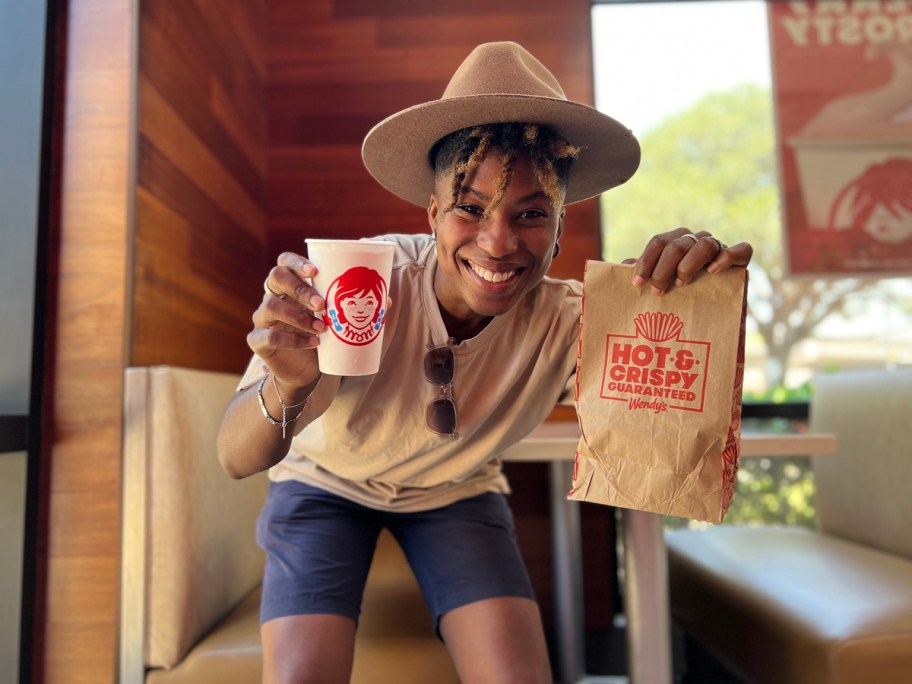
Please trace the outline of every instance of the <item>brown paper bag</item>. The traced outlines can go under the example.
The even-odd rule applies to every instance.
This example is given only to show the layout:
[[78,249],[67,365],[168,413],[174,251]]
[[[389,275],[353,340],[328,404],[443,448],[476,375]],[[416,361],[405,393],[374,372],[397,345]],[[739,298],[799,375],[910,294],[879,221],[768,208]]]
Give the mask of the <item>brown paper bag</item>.
[[590,261],[586,265],[576,384],[576,405],[582,434],[577,451],[570,499],[594,502],[719,523],[731,503],[740,453],[740,421],[743,373],[747,270],[737,267],[715,275],[702,274],[686,286],[673,288],[660,297],[632,285],[632,266]]

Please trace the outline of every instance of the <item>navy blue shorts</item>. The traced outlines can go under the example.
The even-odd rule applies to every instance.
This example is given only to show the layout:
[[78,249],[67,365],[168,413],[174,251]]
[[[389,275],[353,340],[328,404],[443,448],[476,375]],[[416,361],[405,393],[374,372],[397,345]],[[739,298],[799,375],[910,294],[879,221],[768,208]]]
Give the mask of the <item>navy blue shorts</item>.
[[441,617],[450,610],[483,599],[508,596],[534,599],[533,590],[516,542],[513,517],[504,495],[489,493],[463,500],[442,508],[414,513],[392,513],[368,508],[323,490],[298,482],[270,483],[269,493],[257,525],[257,541],[267,554],[260,622],[284,616],[307,614],[335,614],[349,617],[357,623],[366,579],[379,533],[387,527],[405,552],[437,628]]

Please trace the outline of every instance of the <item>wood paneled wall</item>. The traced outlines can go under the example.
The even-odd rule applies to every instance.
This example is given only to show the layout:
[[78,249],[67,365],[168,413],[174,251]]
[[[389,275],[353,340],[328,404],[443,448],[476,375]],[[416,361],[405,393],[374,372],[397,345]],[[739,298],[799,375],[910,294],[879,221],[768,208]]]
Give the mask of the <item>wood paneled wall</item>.
[[54,229],[58,246],[53,269],[49,389],[48,449],[43,458],[46,544],[35,636],[35,681],[96,684],[116,681],[121,529],[122,378],[125,366],[167,364],[240,372],[250,356],[244,339],[267,265],[265,68],[263,53],[265,10],[263,0],[181,0],[69,0],[65,16],[67,28],[61,80],[59,218]]
[[250,356],[244,337],[250,326],[250,316],[262,296],[262,282],[267,270],[266,184],[267,180],[266,131],[267,127],[264,44],[266,32],[265,0],[224,0],[214,3],[203,0],[144,0],[140,1],[138,94],[139,100],[132,343],[132,365],[165,364],[241,372]]
[[[392,232],[426,232],[428,228],[425,212],[389,194],[370,177],[360,161],[360,146],[364,136],[376,122],[408,106],[439,98],[454,70],[478,43],[497,40],[515,40],[531,51],[557,76],[569,98],[588,103],[593,101],[590,0],[504,0],[398,0],[389,3],[370,0],[268,0],[269,34],[267,57],[269,126],[269,230],[272,255],[284,249],[302,251],[304,237],[342,236],[355,237]],[[585,258],[601,258],[597,203],[586,202],[569,207],[561,253],[553,268],[554,275],[581,277]]]
[[47,536],[39,562],[38,613],[35,620],[38,634],[32,635],[35,646],[33,681],[95,684],[114,680],[119,574],[121,478],[121,401],[129,293],[126,267],[129,243],[131,114],[133,78],[131,59],[133,18],[131,0],[70,0],[64,30],[60,93],[64,96],[58,120],[61,130],[60,167],[54,184],[59,194],[53,231],[55,252],[50,269],[48,326],[47,401],[41,490],[43,515],[39,534]]

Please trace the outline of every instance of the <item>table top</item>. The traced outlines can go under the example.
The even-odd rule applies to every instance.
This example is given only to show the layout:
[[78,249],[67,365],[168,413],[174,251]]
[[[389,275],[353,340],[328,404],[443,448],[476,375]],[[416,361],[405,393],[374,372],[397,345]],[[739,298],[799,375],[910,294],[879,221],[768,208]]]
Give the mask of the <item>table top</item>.
[[[502,456],[505,461],[540,461],[573,460],[580,435],[579,424],[573,421],[548,421],[543,423],[526,438],[506,451]],[[835,435],[827,433],[806,433],[784,434],[744,432],[741,437],[741,457],[775,457],[821,455],[830,455],[836,453],[837,443]]]

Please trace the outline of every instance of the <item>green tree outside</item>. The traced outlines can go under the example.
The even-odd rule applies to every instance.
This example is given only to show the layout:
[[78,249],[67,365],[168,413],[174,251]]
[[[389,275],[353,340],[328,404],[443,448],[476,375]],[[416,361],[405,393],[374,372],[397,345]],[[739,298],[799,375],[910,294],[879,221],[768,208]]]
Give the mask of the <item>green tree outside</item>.
[[754,247],[749,294],[749,316],[767,351],[766,385],[770,394],[785,386],[789,358],[796,345],[811,336],[823,320],[846,309],[849,297],[875,285],[878,279],[841,278],[832,280],[788,278],[784,266],[771,93],[768,88],[746,83],[730,90],[710,93],[690,107],[665,119],[655,128],[639,136],[643,151],[642,166],[628,184],[602,195],[603,257],[612,262],[639,255],[644,236],[675,227],[667,224],[670,218],[694,230],[707,229],[724,242],[749,241]]
[[[669,216],[694,230],[707,229],[724,241],[749,240],[755,248],[749,291],[751,314],[773,360],[767,369],[770,386],[781,394],[790,347],[811,333],[815,324],[833,308],[829,302],[820,301],[828,292],[827,288],[813,283],[791,283],[784,281],[771,98],[768,89],[746,84],[729,91],[709,94],[688,109],[672,116],[640,138],[643,149],[643,164],[630,183],[602,196],[604,259],[616,262],[638,254],[645,236],[669,227]],[[742,462],[737,493],[726,517],[726,523],[753,524],[761,522],[814,526],[815,520],[813,479],[806,459],[751,459]],[[667,516],[666,525],[676,527],[689,524],[687,520]],[[802,301],[801,320],[790,312]],[[816,317],[808,314],[817,307],[822,308]],[[833,294],[836,301],[844,296],[842,290]]]

